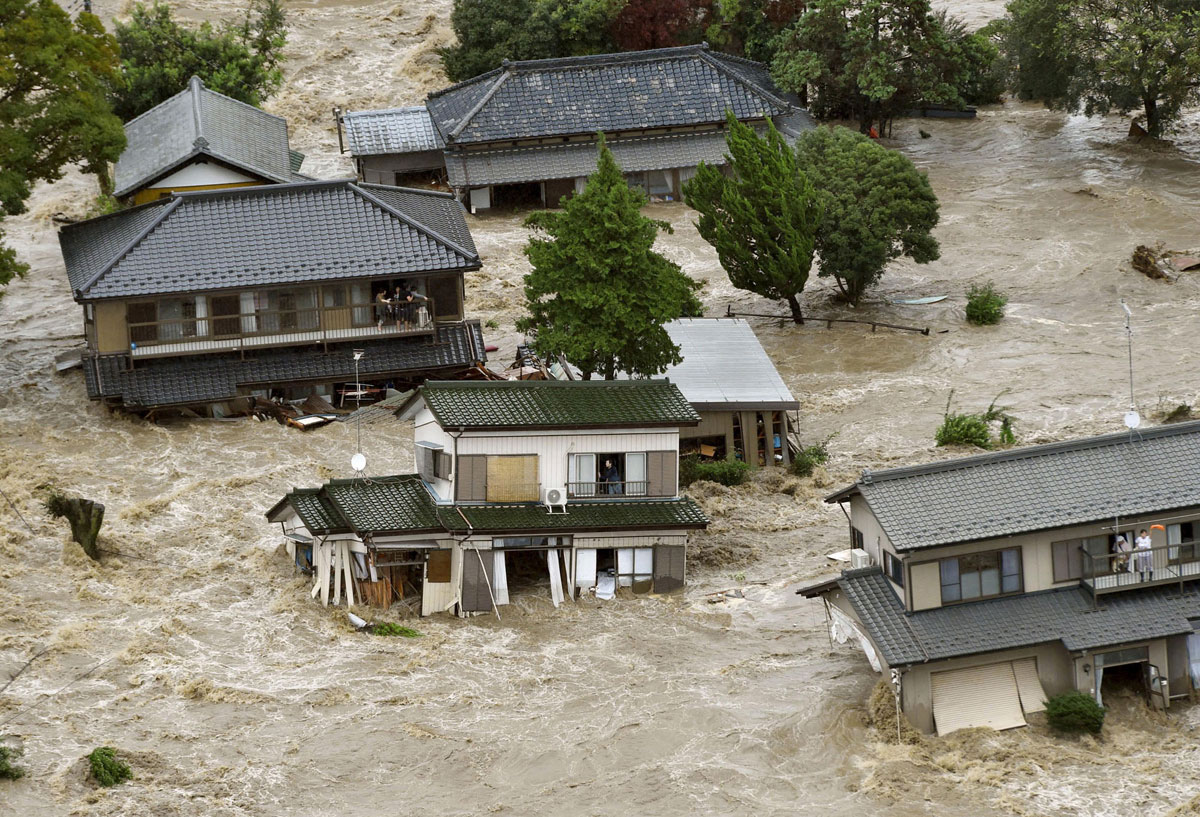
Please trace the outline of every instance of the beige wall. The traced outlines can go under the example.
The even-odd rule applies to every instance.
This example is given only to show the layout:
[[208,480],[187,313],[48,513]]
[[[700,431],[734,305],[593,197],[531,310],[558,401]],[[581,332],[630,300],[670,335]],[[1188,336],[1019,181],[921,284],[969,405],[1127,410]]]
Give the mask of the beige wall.
[[96,351],[100,353],[117,353],[129,351],[126,321],[125,303],[120,301],[97,301],[95,305]]

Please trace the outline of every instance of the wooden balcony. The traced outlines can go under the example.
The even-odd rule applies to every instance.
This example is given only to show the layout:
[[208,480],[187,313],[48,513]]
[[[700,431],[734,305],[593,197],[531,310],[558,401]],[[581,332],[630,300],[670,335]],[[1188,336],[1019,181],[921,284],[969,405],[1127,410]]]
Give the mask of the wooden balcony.
[[1082,585],[1095,596],[1137,588],[1176,584],[1182,586],[1183,582],[1200,579],[1200,543],[1187,543],[1157,546],[1144,550],[1134,550],[1127,554],[1107,554],[1095,556],[1082,549],[1083,571]]

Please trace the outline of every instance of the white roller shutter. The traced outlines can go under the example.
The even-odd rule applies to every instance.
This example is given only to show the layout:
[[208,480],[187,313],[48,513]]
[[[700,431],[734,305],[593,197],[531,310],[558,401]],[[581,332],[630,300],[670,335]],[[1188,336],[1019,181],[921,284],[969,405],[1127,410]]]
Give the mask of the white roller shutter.
[[1032,657],[1011,662],[1016,680],[1022,707],[1026,714],[1045,710],[1046,696],[1037,672],[1036,659]]
[[959,729],[973,727],[988,727],[998,730],[1013,728],[1026,725],[1013,668],[1009,662],[931,674],[935,726],[940,737]]

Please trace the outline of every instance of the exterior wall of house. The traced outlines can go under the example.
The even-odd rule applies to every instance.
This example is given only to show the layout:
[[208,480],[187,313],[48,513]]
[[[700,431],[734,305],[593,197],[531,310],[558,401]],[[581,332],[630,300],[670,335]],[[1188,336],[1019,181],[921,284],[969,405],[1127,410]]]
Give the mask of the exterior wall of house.
[[[1096,691],[1094,665],[1096,655],[1129,648],[1148,647],[1149,663],[1157,667],[1161,673],[1169,679],[1176,671],[1169,663],[1167,638],[1111,645],[1088,651],[1074,658],[1073,667],[1074,688],[1094,696]],[[1173,685],[1168,680],[1168,696]],[[1177,691],[1183,692],[1187,689],[1186,685]],[[1152,697],[1152,705],[1159,705]],[[1052,694],[1048,688],[1047,694]]]
[[[864,548],[871,556],[873,564],[882,565],[882,551],[886,550],[894,552],[894,548],[885,532],[861,496],[856,495],[852,497],[849,503],[849,510],[852,526],[857,529],[863,534]],[[853,546],[852,539],[848,546]]]
[[358,157],[357,161],[360,176],[364,182],[372,184],[391,185],[398,184],[397,175],[404,176],[410,174],[441,170],[445,167],[443,151],[438,150],[397,154],[390,154]]

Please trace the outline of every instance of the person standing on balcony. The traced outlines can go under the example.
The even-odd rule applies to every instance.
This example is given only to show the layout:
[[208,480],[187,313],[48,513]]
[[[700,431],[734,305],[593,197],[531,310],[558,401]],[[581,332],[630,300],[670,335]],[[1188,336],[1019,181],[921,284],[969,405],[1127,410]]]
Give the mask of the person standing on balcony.
[[610,495],[623,494],[620,475],[611,458],[604,461],[604,468],[601,474],[601,483],[605,486],[603,492]]
[[1145,581],[1148,573],[1149,579],[1153,581],[1153,563],[1152,540],[1147,530],[1142,529],[1135,541],[1136,552],[1135,556],[1137,569],[1139,574],[1139,581]]
[[391,299],[393,306],[396,329],[400,331],[406,331],[411,328],[413,294],[404,282],[396,286]]
[[1113,551],[1115,555],[1113,559],[1113,572],[1116,573],[1129,571],[1133,568],[1130,564],[1130,556],[1132,549],[1130,544],[1124,535],[1118,535],[1113,547]]
[[381,331],[385,320],[389,318],[390,310],[386,288],[381,288],[377,293],[375,299],[375,315],[377,322],[377,328]]

